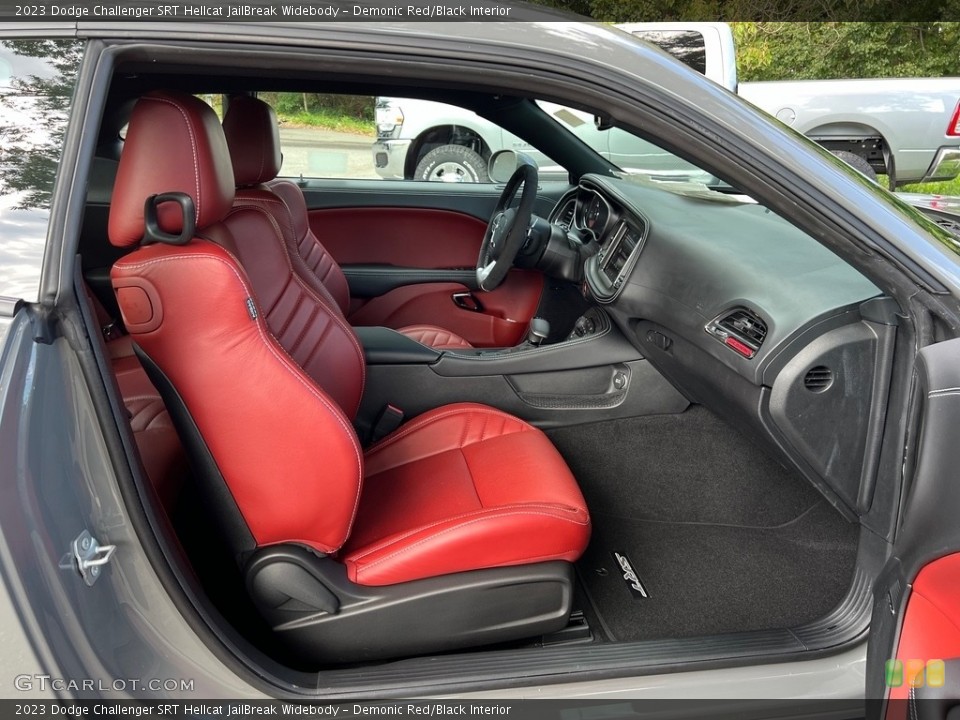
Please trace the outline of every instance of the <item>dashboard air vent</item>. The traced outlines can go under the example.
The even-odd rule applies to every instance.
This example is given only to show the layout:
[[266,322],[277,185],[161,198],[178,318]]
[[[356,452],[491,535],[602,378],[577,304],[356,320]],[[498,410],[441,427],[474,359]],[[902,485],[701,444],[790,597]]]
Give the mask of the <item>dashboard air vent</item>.
[[767,325],[756,313],[745,308],[736,308],[719,316],[708,324],[704,329],[737,353],[749,359],[753,357],[762,345],[767,335]]
[[834,378],[832,369],[822,365],[811,368],[806,374],[803,381],[805,388],[809,391],[815,393],[820,393],[826,391],[833,383]]
[[558,225],[568,232],[571,229],[574,219],[576,207],[576,202],[575,198],[571,198],[561,208],[554,221]]

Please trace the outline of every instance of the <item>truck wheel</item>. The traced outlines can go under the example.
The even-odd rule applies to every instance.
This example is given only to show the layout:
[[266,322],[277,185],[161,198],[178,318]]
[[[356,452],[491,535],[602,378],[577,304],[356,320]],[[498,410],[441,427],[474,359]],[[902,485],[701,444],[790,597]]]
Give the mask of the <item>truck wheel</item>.
[[418,164],[414,173],[414,179],[441,182],[488,183],[489,179],[486,163],[480,155],[467,147],[456,145],[445,145],[434,149],[425,155]]
[[877,174],[869,163],[862,157],[852,152],[846,151],[831,151],[834,155],[869,179],[875,182],[877,181]]

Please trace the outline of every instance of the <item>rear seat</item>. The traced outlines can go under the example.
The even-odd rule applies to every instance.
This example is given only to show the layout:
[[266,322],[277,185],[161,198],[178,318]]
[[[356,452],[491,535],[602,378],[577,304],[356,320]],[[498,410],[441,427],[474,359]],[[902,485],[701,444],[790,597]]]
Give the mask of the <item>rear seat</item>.
[[166,510],[171,511],[182,487],[183,479],[188,467],[186,456],[169,415],[159,393],[150,381],[134,352],[131,338],[115,330],[110,316],[88,286],[86,292],[94,308],[104,334],[109,362],[114,372],[143,465]]

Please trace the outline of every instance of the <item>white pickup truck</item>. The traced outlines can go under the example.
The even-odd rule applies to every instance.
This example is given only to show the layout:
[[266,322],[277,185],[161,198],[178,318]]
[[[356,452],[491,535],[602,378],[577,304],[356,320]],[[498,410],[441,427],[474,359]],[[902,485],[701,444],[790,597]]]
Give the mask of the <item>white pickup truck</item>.
[[[830,150],[869,177],[886,174],[891,188],[908,183],[953,179],[960,171],[960,78],[799,81],[738,83],[733,36],[726,23],[632,23],[617,27],[654,43],[702,73]],[[382,97],[377,100],[376,118],[378,137],[373,147],[374,165],[383,178],[487,182],[486,160],[499,149],[532,150],[524,141],[465,109],[433,102]],[[623,132],[595,130],[593,119],[573,110],[543,103],[557,119],[620,167],[659,175],[685,174],[687,169],[661,166],[656,149]],[[533,154],[542,168],[549,168],[550,160]]]

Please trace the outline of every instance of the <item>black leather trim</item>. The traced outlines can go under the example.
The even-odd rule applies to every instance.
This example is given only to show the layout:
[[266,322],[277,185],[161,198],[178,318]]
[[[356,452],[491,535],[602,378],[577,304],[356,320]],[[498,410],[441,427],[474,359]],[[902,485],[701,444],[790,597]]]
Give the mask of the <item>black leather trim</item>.
[[355,327],[354,331],[362,343],[367,365],[415,364],[432,364],[440,358],[441,353],[414,340],[392,329],[376,326],[369,327]]
[[425,269],[400,267],[385,265],[345,265],[341,266],[348,283],[352,297],[377,297],[399,287],[428,283],[458,283],[471,290],[478,289],[475,269],[464,270],[450,269]]

